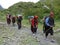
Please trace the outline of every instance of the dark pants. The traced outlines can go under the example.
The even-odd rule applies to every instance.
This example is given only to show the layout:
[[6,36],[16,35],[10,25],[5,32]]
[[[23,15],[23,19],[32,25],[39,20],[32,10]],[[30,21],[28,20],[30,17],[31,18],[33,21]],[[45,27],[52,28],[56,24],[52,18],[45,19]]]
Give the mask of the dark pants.
[[45,32],[46,28],[45,30],[46,26],[44,21],[43,26],[43,33],[45,33]]
[[50,32],[50,35],[53,35],[53,28],[48,26],[46,26],[45,29],[45,35],[47,39],[47,37]]
[[32,33],[36,33],[37,32],[37,28],[36,27],[34,28],[31,24],[31,29]]
[[21,27],[21,22],[19,22],[18,25],[18,29],[22,28]]
[[15,23],[15,20],[12,20],[12,23]]

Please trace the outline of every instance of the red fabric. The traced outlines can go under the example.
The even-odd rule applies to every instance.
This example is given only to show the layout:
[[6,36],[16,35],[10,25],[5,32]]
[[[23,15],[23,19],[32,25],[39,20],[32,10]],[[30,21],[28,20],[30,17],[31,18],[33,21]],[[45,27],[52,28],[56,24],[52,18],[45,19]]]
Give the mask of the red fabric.
[[31,20],[31,24],[34,28],[34,19]]
[[38,24],[38,20],[36,24],[37,26]]
[[31,24],[34,28],[34,23],[37,25],[38,25],[38,21],[36,21],[36,24],[34,21],[34,19],[31,20]]

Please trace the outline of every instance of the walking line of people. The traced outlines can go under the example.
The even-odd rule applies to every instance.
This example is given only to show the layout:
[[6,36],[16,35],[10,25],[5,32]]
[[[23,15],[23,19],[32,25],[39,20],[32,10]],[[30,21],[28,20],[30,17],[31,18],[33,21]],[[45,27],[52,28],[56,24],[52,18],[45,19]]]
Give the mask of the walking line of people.
[[[53,27],[55,26],[54,19],[54,14],[51,10],[50,15],[46,16],[44,16],[43,21],[43,33],[45,34],[45,38],[48,39],[48,35],[50,34],[50,39],[53,43],[53,33],[54,35]],[[14,25],[17,19],[18,30],[19,29],[21,28],[22,20],[22,18],[23,20],[22,15],[14,16],[10,15],[12,14],[7,14],[6,18],[7,16],[7,24],[9,25],[11,22],[11,20],[13,25]],[[39,18],[36,14],[35,16],[31,16],[29,17],[29,21],[31,25],[31,31],[34,36],[37,32],[38,24],[38,18]]]

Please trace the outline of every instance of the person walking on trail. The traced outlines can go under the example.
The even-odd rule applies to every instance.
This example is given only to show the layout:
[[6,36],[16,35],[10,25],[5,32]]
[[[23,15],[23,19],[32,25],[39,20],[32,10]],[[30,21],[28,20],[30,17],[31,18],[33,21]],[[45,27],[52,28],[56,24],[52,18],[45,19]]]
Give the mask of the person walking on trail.
[[15,16],[12,16],[12,25],[15,26],[16,18]]
[[17,20],[18,29],[20,29],[22,25],[21,26],[22,22],[22,15],[18,15]]
[[37,32],[38,24],[38,16],[34,16],[34,17],[31,21],[31,30],[34,36]]
[[48,36],[49,32],[50,34],[51,35],[49,39],[52,41],[53,41],[53,33],[54,21],[54,13],[52,12],[50,12],[50,14],[45,20],[45,26],[46,24],[45,29],[45,36],[47,40]]
[[6,16],[8,26],[11,22],[11,14],[8,13]]

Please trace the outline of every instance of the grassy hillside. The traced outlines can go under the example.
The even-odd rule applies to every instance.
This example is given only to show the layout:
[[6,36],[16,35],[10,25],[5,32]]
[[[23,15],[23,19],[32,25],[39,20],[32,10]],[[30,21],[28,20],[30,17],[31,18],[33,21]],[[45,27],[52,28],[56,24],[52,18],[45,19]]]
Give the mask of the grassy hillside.
[[[52,9],[53,10],[55,15],[55,19],[58,19],[59,21],[60,15],[60,11],[59,13],[60,9],[60,4],[59,0],[53,0],[51,3],[51,0],[46,0],[45,2],[41,0],[41,1],[36,2],[38,3],[28,2],[19,2],[13,5],[7,9],[2,11],[0,11],[0,20],[5,20],[5,17],[7,13],[11,13],[13,15],[22,14],[25,18],[26,20],[27,18],[27,16],[34,15],[38,15],[41,20],[44,16],[49,15],[49,13]],[[45,8],[44,7],[45,4],[48,8],[49,6],[49,9]]]

